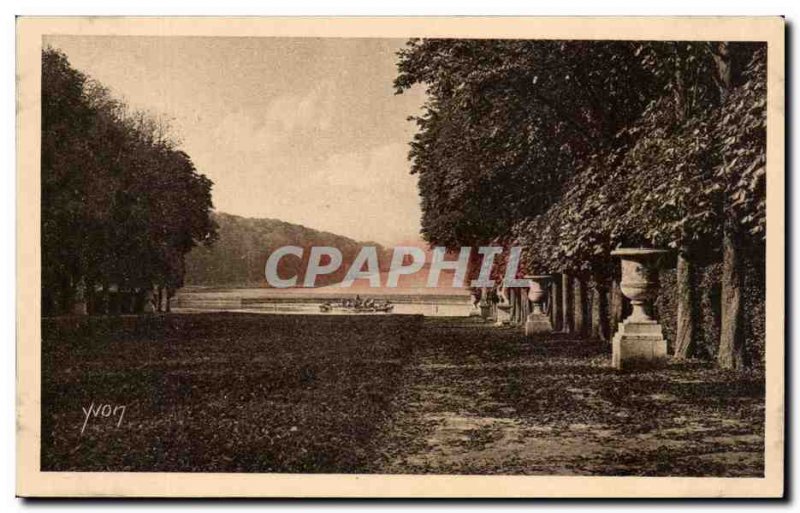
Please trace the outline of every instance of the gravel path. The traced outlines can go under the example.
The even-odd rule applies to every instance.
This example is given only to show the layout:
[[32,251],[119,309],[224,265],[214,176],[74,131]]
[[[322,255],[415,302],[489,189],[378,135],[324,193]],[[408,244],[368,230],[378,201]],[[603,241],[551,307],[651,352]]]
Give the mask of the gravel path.
[[489,326],[476,319],[428,319],[410,364],[406,368],[392,423],[382,431],[384,453],[373,471],[391,473],[704,476],[760,476],[763,472],[764,383],[760,371],[738,374],[721,371],[704,362],[671,363],[663,370],[621,374],[610,368],[610,349],[604,344],[556,335],[534,340],[526,339],[519,328]]

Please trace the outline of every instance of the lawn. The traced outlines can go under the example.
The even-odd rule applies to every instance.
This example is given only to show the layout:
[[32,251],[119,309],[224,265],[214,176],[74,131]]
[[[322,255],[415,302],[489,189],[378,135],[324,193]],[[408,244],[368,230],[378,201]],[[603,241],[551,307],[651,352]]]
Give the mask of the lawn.
[[722,371],[703,361],[671,362],[663,369],[620,373],[610,367],[610,348],[604,343],[560,335],[526,338],[520,328],[491,326],[473,318],[422,318],[418,316],[320,316],[203,313],[145,317],[45,319],[43,326],[42,470],[383,473],[693,476],[759,476],[763,474],[764,374],[758,369],[743,373]]
[[60,471],[338,472],[358,472],[375,457],[374,432],[385,423],[389,404],[399,388],[398,381],[422,321],[418,316],[380,316],[346,317],[205,313],[146,317],[45,319],[43,323],[42,470]]

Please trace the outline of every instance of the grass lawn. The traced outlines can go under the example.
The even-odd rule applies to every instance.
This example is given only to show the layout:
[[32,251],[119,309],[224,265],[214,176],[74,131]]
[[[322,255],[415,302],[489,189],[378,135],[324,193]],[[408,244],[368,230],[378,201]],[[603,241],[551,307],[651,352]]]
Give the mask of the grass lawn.
[[[42,469],[96,471],[315,472],[357,473],[374,458],[373,435],[386,421],[389,404],[398,389],[401,371],[419,331],[420,316],[293,316],[205,313],[151,317],[45,319],[43,323]],[[87,421],[85,413],[91,406],[111,405]],[[114,407],[116,413],[105,416]]]
[[407,316],[317,316],[203,313],[143,317],[46,319],[43,324],[42,470],[187,471],[223,472],[430,473],[588,475],[757,476],[763,474],[764,378],[762,370],[739,373],[722,371],[703,361],[672,362],[664,369],[621,374],[611,369],[608,345],[557,334],[530,340],[517,328],[491,326],[474,319]]

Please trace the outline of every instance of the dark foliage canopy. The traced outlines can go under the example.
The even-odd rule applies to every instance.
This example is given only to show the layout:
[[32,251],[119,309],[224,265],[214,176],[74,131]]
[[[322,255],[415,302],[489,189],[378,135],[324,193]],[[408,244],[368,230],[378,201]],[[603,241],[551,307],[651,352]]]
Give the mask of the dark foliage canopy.
[[165,124],[153,116],[129,110],[123,103],[113,98],[105,88],[71,66],[66,55],[49,47],[42,55],[42,164],[41,168],[42,242],[42,295],[45,312],[67,311],[79,289],[113,285],[126,290],[142,290],[158,285],[173,289],[181,286],[183,281],[184,255],[199,243],[212,243],[215,237],[215,226],[209,215],[212,208],[211,193],[212,182],[196,170],[190,158],[169,137]]
[[757,244],[765,235],[765,188],[766,58],[764,45],[739,43],[673,42],[440,40],[411,40],[399,54],[397,89],[399,93],[417,84],[425,87],[429,96],[422,115],[415,119],[418,129],[411,146],[412,172],[418,174],[423,211],[422,234],[429,242],[451,247],[492,243],[524,245],[527,272],[552,272],[564,269],[595,274],[608,274],[611,250],[620,244],[653,245],[705,251],[711,259],[719,251],[723,221],[731,220]]

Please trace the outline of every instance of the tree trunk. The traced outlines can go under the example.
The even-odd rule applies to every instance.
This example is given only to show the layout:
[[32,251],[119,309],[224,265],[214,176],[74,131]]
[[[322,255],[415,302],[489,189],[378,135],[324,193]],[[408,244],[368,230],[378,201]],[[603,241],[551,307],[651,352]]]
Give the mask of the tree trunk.
[[720,367],[728,369],[741,369],[745,367],[745,338],[742,291],[744,278],[742,264],[740,241],[730,223],[726,223],[723,235],[723,262],[721,282],[721,315],[720,338],[717,360]]
[[607,298],[607,288],[596,280],[592,290],[591,313],[591,334],[592,338],[605,341],[609,341],[609,322]]
[[563,315],[562,313],[563,305],[561,281],[561,276],[556,276],[552,284],[552,295],[551,299],[552,305],[551,309],[552,311],[552,324],[555,332],[559,332],[563,329],[562,325]]
[[109,287],[107,282],[103,282],[99,300],[98,301],[98,309],[102,314],[107,315],[110,313]]
[[624,312],[624,297],[621,291],[619,281],[618,279],[614,279],[612,283],[611,300],[611,326],[614,334],[618,331],[619,325],[623,320]]
[[564,333],[572,333],[574,330],[574,293],[572,279],[568,272],[562,272],[562,295],[563,315],[562,328]]
[[591,330],[591,294],[587,283],[585,279],[578,279],[578,286],[581,298],[580,305],[580,314],[582,318],[582,328],[580,331],[581,335],[588,336]]
[[514,292],[513,288],[506,289],[508,294],[509,314],[509,324],[514,326],[514,320],[516,313],[517,307],[515,303],[514,296]]
[[132,312],[131,303],[131,294],[130,289],[120,287],[118,290],[120,304],[119,313],[122,314],[129,314]]
[[159,313],[163,312],[162,311],[163,295],[163,288],[160,284],[157,288],[156,300],[157,302],[156,307],[156,311]]
[[[734,221],[726,219],[723,232],[723,263],[721,283],[721,315],[720,338],[717,359],[719,367],[730,369],[740,369],[745,367],[745,338],[742,291],[744,282],[744,275],[742,267],[741,241]],[[713,54],[717,67],[717,77],[722,101],[726,100],[732,86],[732,73],[729,44],[725,42],[718,42],[714,48]]]
[[133,290],[133,305],[132,309],[134,314],[140,314],[144,312],[145,294],[145,289],[135,288]]
[[525,320],[524,307],[522,295],[522,289],[518,288],[514,288],[513,293],[515,308],[515,314],[513,324],[518,325],[522,324]]
[[519,314],[519,308],[520,306],[516,299],[516,292],[514,288],[508,288],[509,302],[510,306],[509,317],[509,324],[513,326],[516,322],[516,319]]
[[71,313],[75,315],[87,315],[88,311],[86,296],[86,289],[85,282],[81,277],[74,286],[74,293],[72,296]]
[[574,320],[573,329],[575,333],[581,336],[587,336],[590,329],[590,321],[589,295],[585,280],[581,278],[573,278],[574,298]]
[[590,332],[591,338],[600,340],[602,338],[600,320],[601,316],[600,309],[600,297],[601,295],[596,284],[591,288],[591,328]]
[[97,304],[96,306],[97,299],[95,289],[95,284],[94,280],[89,279],[86,283],[86,293],[87,313],[94,316],[97,312]]
[[697,307],[695,299],[694,282],[693,278],[694,270],[689,255],[684,251],[680,251],[677,258],[676,285],[677,304],[675,352],[674,356],[678,359],[684,359],[693,357],[695,352],[695,327],[697,323]]
[[58,297],[58,302],[56,310],[59,315],[70,314],[72,311],[75,293],[75,288],[70,276],[64,275],[61,280]]
[[577,335],[581,336],[585,335],[586,328],[584,315],[586,299],[585,294],[585,288],[583,284],[583,280],[579,278],[573,278],[572,282],[574,305],[574,319],[573,330]]
[[527,321],[527,317],[533,311],[533,306],[532,302],[528,298],[529,291],[528,287],[522,290],[523,296],[523,300],[525,315],[523,319],[523,323]]
[[601,315],[600,320],[600,328],[602,336],[602,340],[609,342],[613,334],[610,325],[610,288],[605,284],[600,287],[600,304],[599,306]]
[[174,294],[174,290],[168,287],[166,290],[166,302],[165,309],[166,313],[170,313],[171,311],[171,299]]

